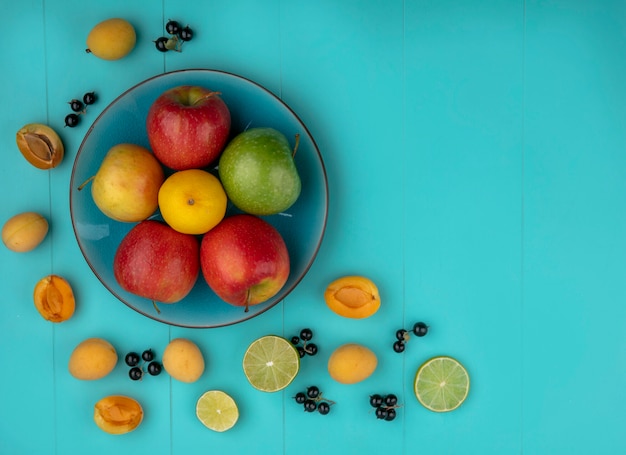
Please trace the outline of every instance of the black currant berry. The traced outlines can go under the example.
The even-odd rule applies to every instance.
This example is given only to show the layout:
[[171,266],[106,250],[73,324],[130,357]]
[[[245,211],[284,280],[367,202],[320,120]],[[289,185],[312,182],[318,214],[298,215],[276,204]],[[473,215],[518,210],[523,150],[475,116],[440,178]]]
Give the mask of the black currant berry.
[[298,336],[293,336],[291,339],[291,343],[294,345],[298,345],[300,342],[300,340]]
[[398,400],[396,395],[392,394],[391,394],[384,396],[384,404],[388,407],[392,407],[396,405],[397,405]]
[[396,331],[396,338],[400,341],[404,341],[406,340],[405,335],[406,337],[407,331],[404,329],[400,329]]
[[154,41],[156,49],[161,52],[166,52],[169,50],[166,45],[168,41],[168,37],[159,37],[158,39]]
[[188,26],[186,26],[179,31],[178,36],[182,41],[190,41],[193,37],[193,33],[192,29]]
[[403,341],[397,340],[393,345],[393,350],[397,353],[402,353],[405,349],[405,344]]
[[296,348],[299,354],[300,358],[303,358],[306,354],[306,352],[304,348],[305,347],[299,346]]
[[142,379],[143,373],[140,367],[134,367],[129,370],[129,375],[130,379],[134,380],[134,381]]
[[326,402],[322,402],[318,404],[318,412],[323,415],[327,415],[330,411],[330,405]]
[[79,124],[80,120],[78,115],[74,113],[70,113],[72,114],[68,114],[65,118],[65,126],[72,128],[77,126]]
[[127,365],[132,367],[137,365],[140,361],[140,357],[137,353],[133,352],[129,352],[125,357],[125,362]]
[[309,343],[304,346],[304,350],[306,353],[307,354],[313,356],[317,354],[318,350],[318,348],[316,344],[312,343]]
[[374,394],[370,396],[370,400],[369,401],[371,406],[375,408],[377,408],[383,404],[383,398],[381,395],[377,394]]
[[175,35],[179,34],[181,30],[181,26],[180,25],[177,21],[173,20],[169,20],[166,24],[165,29],[170,35]]
[[307,395],[308,397],[313,399],[317,398],[320,394],[320,391],[318,387],[316,386],[311,386],[307,388]]
[[295,401],[299,404],[304,404],[307,399],[305,393],[301,392],[298,392],[294,397]]
[[428,331],[428,326],[423,322],[418,322],[414,325],[413,330],[414,334],[419,337],[422,337],[426,335]]
[[390,408],[386,410],[386,415],[384,418],[384,420],[389,421],[391,421],[395,419],[396,417],[396,411],[394,408]]
[[304,410],[307,412],[314,412],[317,408],[317,403],[313,400],[311,399],[307,399],[304,403]]
[[89,93],[85,93],[83,97],[83,101],[85,105],[91,105],[95,103],[96,101],[96,97],[95,92],[87,92]]
[[162,371],[162,367],[160,363],[156,361],[153,361],[148,364],[147,370],[150,375],[155,376],[159,375]]
[[311,340],[313,336],[313,331],[312,333],[311,329],[305,328],[300,332],[300,338],[305,341],[309,341]]
[[388,410],[385,408],[381,406],[377,408],[376,409],[376,417],[379,419],[384,419],[386,418],[388,414]]
[[71,110],[75,112],[80,112],[82,111],[84,106],[82,102],[80,100],[76,99],[73,99],[69,102]]
[[145,350],[142,354],[142,359],[147,362],[149,362],[153,360],[155,358],[151,349],[147,349],[149,350]]

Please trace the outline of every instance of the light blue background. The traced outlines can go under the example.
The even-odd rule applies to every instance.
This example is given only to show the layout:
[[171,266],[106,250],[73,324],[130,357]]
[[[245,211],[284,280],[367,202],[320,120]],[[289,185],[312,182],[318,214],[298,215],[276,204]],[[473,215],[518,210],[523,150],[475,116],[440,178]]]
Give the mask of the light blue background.
[[[219,2],[34,0],[3,2],[3,64],[0,74],[1,223],[16,213],[34,209],[49,218],[51,230],[43,245],[28,254],[17,254],[0,247],[0,274],[3,294],[0,333],[1,392],[0,455],[145,453],[158,454],[242,453],[284,454],[385,453],[538,455],[626,453],[626,338],[626,3],[622,1],[544,0],[409,0],[369,1],[235,0]],[[315,264],[296,290],[282,303],[256,319],[235,326],[208,330],[176,329],[142,317],[110,296],[85,263],[74,238],[69,212],[69,177],[79,144],[98,113],[124,90],[155,74],[182,68],[211,68],[237,73],[267,87],[299,113],[319,145],[329,175],[330,207],[326,236]],[[206,372],[197,384],[181,384],[164,374],[131,383],[122,360],[111,375],[97,382],[78,382],[67,373],[67,361],[75,344],[92,335],[109,339],[121,354],[150,347],[160,353],[170,339],[183,336],[198,342],[207,360]],[[250,341],[269,332],[291,336],[305,325],[314,329],[320,355],[304,360],[299,378],[282,393],[264,394],[249,387],[239,364]],[[431,355],[450,354],[464,363],[473,379],[468,401],[455,412],[438,415],[425,410],[412,395],[412,382],[417,367]],[[346,320],[332,313],[323,303],[322,292],[330,281],[345,274],[364,274],[378,283],[383,302],[379,313],[366,320]],[[62,165],[48,173],[29,166],[15,147],[15,131],[27,122],[46,122],[62,133],[67,155]],[[137,27],[138,47],[123,61],[105,62],[84,53],[86,35],[95,23],[112,16],[126,17]],[[331,350],[348,340],[365,344],[378,354],[379,366],[372,378],[351,387],[332,382],[324,367]],[[63,275],[73,284],[78,304],[74,318],[55,326],[41,319],[31,303],[34,284],[49,272]],[[91,420],[94,402],[113,392],[131,395],[144,405],[146,419],[134,433],[116,437],[102,433]],[[207,430],[195,419],[195,400],[212,387],[228,391],[238,402],[242,416],[234,429],[221,435]],[[159,54],[152,45],[169,17],[191,25],[197,36],[178,53]],[[290,397],[312,383],[337,403],[330,415],[305,414]],[[377,422],[366,401],[369,393],[397,393],[403,405],[395,422]],[[74,130],[62,127],[69,100],[94,89],[100,98]],[[425,320],[432,326],[427,338],[410,341],[402,356],[391,351],[395,329]]]

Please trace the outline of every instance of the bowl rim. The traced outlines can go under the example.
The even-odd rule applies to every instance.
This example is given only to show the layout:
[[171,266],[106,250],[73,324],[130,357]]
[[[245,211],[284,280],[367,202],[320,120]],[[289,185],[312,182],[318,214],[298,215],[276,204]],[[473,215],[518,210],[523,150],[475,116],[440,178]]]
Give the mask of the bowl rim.
[[[266,312],[288,297],[308,273],[318,254],[325,236],[328,218],[329,204],[329,194],[328,177],[324,161],[316,141],[306,125],[293,109],[278,96],[262,85],[246,77],[228,71],[205,68],[188,68],[169,71],[152,76],[133,85],[114,98],[98,115],[87,130],[80,144],[72,165],[72,169],[69,182],[69,208],[73,232],[80,251],[92,272],[107,291],[128,307],[140,314],[154,320],[170,326],[197,329],[218,328],[238,324],[254,318]],[[73,186],[77,164],[82,153],[86,142],[101,118],[109,112],[122,99],[138,88],[157,79],[165,78],[185,73],[201,73],[214,74],[240,80],[245,84],[250,84],[268,95],[289,112],[301,126],[312,143],[312,151],[319,161],[320,171],[323,177],[323,198],[324,208],[320,226],[320,234],[310,257],[306,260],[302,271],[296,279],[287,287],[282,288],[279,292],[283,298],[276,299],[255,313],[250,314],[242,311],[242,317],[233,321],[208,324],[204,323],[193,325],[170,321],[161,317],[159,312],[154,313],[145,311],[128,302],[106,283],[87,255],[82,245],[75,221],[73,206],[74,190]]]

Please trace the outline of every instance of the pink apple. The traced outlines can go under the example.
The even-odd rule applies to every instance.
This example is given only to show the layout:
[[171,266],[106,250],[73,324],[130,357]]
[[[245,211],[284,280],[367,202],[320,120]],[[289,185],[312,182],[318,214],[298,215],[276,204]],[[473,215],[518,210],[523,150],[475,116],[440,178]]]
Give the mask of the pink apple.
[[230,111],[217,92],[211,91],[203,87],[184,85],[167,90],[156,99],[149,109],[146,122],[148,139],[153,152],[162,164],[174,170],[181,170],[206,167],[218,158],[223,150],[229,137],[231,121]]
[[199,250],[199,242],[196,236],[180,233],[163,223],[152,220],[147,220],[139,223],[132,228],[121,241],[114,257],[113,269],[115,278],[121,287],[128,292],[162,303],[174,303],[183,299],[191,290],[195,284],[200,273]]
[[215,227],[203,236],[200,249],[201,270],[208,285],[223,301],[236,306],[245,306],[247,312],[249,306],[261,303],[276,295],[286,282],[290,271],[290,260],[286,245],[280,233],[270,224],[257,216],[246,214],[237,214],[224,219]]

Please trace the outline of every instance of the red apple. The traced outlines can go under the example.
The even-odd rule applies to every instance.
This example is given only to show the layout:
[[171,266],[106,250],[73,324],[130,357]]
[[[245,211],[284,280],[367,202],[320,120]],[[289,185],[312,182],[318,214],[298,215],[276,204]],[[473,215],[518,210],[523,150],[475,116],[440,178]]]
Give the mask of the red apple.
[[192,289],[200,273],[199,250],[199,241],[195,236],[180,233],[163,223],[152,220],[145,220],[134,226],[121,241],[114,257],[113,269],[115,278],[121,287],[128,292],[162,303],[174,303],[183,299]]
[[174,170],[181,170],[206,167],[218,158],[223,150],[229,137],[231,121],[230,111],[218,93],[199,86],[184,85],[172,88],[162,93],[149,108],[146,123],[148,139],[153,152],[162,164]]
[[200,249],[201,270],[208,285],[223,301],[236,306],[245,306],[247,312],[249,306],[261,303],[276,295],[286,282],[290,271],[290,261],[286,245],[280,233],[270,224],[257,216],[246,214],[237,214],[224,219],[215,227],[203,236]]

